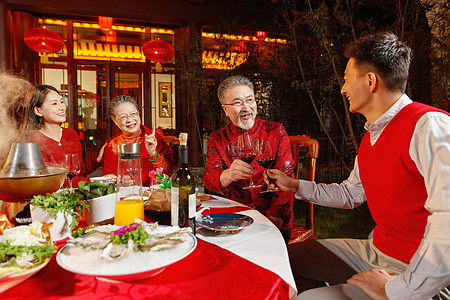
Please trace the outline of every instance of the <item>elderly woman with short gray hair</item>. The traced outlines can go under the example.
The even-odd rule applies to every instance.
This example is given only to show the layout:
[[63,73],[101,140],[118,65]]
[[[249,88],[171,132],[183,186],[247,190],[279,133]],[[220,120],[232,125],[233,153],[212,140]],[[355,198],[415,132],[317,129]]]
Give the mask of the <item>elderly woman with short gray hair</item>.
[[172,149],[162,140],[161,135],[153,128],[152,130],[141,124],[141,119],[139,113],[139,107],[135,99],[127,95],[116,96],[111,102],[110,107],[110,114],[113,121],[122,132],[112,137],[106,141],[107,145],[105,149],[103,174],[108,174],[112,173],[117,175],[118,158],[117,153],[117,146],[125,144],[142,143],[143,145],[141,152],[142,166],[142,182],[144,186],[149,186],[149,179],[148,175],[149,171],[159,168],[163,168],[165,174],[171,175],[173,167],[173,160]]

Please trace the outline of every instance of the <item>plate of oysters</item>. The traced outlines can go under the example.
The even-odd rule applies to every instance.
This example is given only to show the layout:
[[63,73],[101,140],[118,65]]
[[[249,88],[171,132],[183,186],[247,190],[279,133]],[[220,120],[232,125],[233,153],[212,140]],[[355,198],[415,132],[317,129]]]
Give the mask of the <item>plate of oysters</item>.
[[65,246],[59,251],[56,258],[59,265],[66,270],[71,272],[95,277],[112,281],[134,281],[154,276],[160,273],[168,266],[188,256],[196,247],[197,241],[190,228],[180,228],[176,226],[163,226],[153,223],[139,222],[127,226],[105,225],[99,226],[86,230],[86,234],[78,238],[69,240]]

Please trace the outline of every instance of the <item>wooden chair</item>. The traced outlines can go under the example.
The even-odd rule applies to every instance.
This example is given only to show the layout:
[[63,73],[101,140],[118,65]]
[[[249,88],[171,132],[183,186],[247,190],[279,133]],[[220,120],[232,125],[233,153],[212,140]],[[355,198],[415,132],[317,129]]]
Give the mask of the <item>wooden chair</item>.
[[[301,172],[301,168],[299,168],[299,152],[300,148],[304,147],[308,148],[307,157],[307,164],[304,168],[307,172],[306,176],[306,180],[314,181],[315,177],[315,171],[316,161],[318,154],[319,145],[317,141],[307,136],[289,136],[294,162],[294,170],[295,178],[299,179]],[[315,238],[313,231],[313,204],[305,202],[306,204],[306,221],[305,225],[294,225],[289,243],[289,244],[297,242],[304,241],[309,238]],[[294,201],[295,204],[295,198]]]
[[169,146],[178,145],[180,144],[180,142],[179,138],[175,136],[165,135],[163,136],[161,136],[165,143],[169,145]]

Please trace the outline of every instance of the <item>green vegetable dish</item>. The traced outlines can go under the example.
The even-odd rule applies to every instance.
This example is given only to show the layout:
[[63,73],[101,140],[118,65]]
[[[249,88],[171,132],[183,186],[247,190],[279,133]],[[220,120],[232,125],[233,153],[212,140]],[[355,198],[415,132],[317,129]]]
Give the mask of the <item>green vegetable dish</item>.
[[0,277],[6,274],[13,273],[20,273],[39,265],[43,263],[51,257],[53,253],[57,253],[57,248],[45,238],[43,236],[43,224],[39,222],[33,222],[32,224],[28,225],[19,226],[4,230],[4,234],[0,236]]
[[115,193],[115,187],[112,185],[104,186],[102,183],[98,182],[93,182],[79,181],[78,184],[78,189],[74,192],[78,195],[79,199],[88,200],[99,197]]
[[65,213],[73,217],[72,221],[70,225],[70,229],[72,230],[79,224],[78,217],[83,216],[83,209],[89,209],[88,205],[82,201],[79,200],[79,196],[75,193],[71,193],[67,190],[64,190],[53,194],[48,193],[45,196],[41,195],[34,196],[30,202],[32,206],[41,208],[47,210],[52,218],[56,219],[58,211],[59,212]]

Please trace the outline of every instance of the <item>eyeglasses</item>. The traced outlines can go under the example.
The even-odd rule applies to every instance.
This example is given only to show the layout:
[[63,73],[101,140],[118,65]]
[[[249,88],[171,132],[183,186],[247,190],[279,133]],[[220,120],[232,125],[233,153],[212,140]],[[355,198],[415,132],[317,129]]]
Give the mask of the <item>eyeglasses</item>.
[[118,116],[118,120],[121,120],[119,121],[124,122],[128,120],[128,118],[132,119],[136,119],[139,115],[139,113],[135,111],[136,112],[133,112],[129,114],[122,114]]
[[235,100],[230,104],[221,104],[224,105],[230,105],[235,107],[239,107],[244,105],[245,104],[249,105],[249,106],[253,105],[254,102],[255,104],[255,99],[251,98],[252,99],[240,100]]

